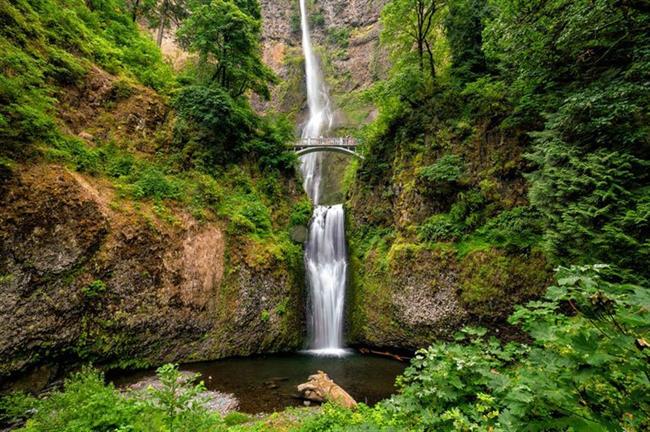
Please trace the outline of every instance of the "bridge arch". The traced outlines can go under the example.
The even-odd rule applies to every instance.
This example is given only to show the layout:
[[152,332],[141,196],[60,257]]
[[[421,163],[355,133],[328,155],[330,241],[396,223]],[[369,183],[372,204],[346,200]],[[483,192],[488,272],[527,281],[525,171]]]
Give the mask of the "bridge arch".
[[322,152],[331,152],[348,155],[362,160],[365,158],[355,151],[348,148],[333,146],[310,146],[301,148],[296,151],[296,155],[300,157],[311,153]]
[[349,137],[313,137],[304,138],[294,145],[297,156],[301,156],[317,152],[333,152],[343,154],[361,159],[365,158],[355,151],[358,145],[356,139]]

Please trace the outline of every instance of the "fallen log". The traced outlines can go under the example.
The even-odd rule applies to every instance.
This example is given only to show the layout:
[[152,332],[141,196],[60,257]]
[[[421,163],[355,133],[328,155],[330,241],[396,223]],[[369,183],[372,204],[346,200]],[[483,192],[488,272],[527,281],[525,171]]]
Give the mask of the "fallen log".
[[392,353],[373,350],[363,347],[362,347],[358,349],[360,353],[366,355],[371,354],[392,358],[398,361],[402,362],[406,362],[410,360],[410,358],[409,357],[401,356]]
[[356,408],[357,402],[342,388],[333,381],[329,377],[324,371],[317,371],[319,373],[309,376],[307,383],[298,385],[298,390],[303,396],[307,400],[321,403],[327,401],[332,402],[346,408]]

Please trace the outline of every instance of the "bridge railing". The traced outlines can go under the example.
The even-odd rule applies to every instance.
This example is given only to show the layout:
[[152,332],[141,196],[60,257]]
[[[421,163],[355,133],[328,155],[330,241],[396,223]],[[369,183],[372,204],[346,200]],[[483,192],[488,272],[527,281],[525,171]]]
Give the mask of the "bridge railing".
[[324,146],[352,147],[359,145],[354,137],[319,137],[317,138],[303,138],[294,146],[301,147]]

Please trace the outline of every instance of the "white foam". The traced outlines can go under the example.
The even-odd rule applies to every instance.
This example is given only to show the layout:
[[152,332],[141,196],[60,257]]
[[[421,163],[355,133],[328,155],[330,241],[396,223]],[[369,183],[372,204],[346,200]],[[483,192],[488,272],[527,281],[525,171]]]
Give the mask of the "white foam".
[[353,354],[353,351],[349,349],[339,348],[322,348],[318,349],[312,349],[301,351],[306,354],[322,357],[344,357]]

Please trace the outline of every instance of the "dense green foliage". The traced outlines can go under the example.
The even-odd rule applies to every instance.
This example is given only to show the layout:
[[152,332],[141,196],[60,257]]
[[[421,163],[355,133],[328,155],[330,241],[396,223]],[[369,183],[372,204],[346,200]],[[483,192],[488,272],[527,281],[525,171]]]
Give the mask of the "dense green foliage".
[[228,0],[198,1],[190,2],[192,12],[179,29],[178,36],[181,45],[198,56],[195,67],[182,79],[183,85],[175,97],[174,104],[180,116],[175,132],[177,144],[182,147],[188,158],[208,169],[215,166],[240,161],[245,158],[257,159],[261,166],[286,172],[292,172],[296,160],[284,145],[293,138],[293,130],[284,118],[262,118],[252,110],[248,97],[251,91],[264,98],[269,98],[268,85],[275,82],[275,74],[262,62],[260,9],[257,1],[236,1]]
[[199,57],[200,74],[210,81],[216,82],[235,98],[241,96],[249,90],[268,98],[268,85],[275,77],[261,59],[259,7],[255,1],[250,3],[221,0],[214,0],[210,2],[199,2],[192,10],[190,17],[184,21],[178,33],[179,41],[191,52],[197,53]]
[[295,160],[284,146],[294,133],[284,119],[262,118],[251,110],[246,94],[251,90],[268,96],[268,86],[275,78],[261,60],[259,6],[257,2],[191,2],[176,6],[191,14],[179,31],[179,38],[190,50],[198,54],[197,65],[190,64],[178,80],[153,41],[139,31],[128,11],[130,7],[147,7],[148,3],[126,4],[121,0],[95,2],[46,0],[42,2],[0,2],[0,46],[5,54],[0,62],[0,138],[3,142],[2,153],[13,157],[23,157],[31,154],[42,145],[57,148],[81,147],[79,143],[61,131],[55,107],[60,94],[67,87],[82,86],[90,69],[96,65],[110,73],[123,76],[127,81],[136,81],[174,96],[173,101],[179,115],[176,124],[176,139],[178,152],[185,155],[185,163],[214,171],[215,164],[222,165],[254,158],[264,167],[291,172]]
[[0,49],[3,53],[0,64],[0,139],[3,143],[2,152],[27,152],[31,143],[59,141],[63,139],[57,131],[57,124],[54,113],[58,88],[80,82],[93,64],[97,64],[109,72],[131,76],[150,86],[160,90],[168,88],[172,80],[171,68],[162,61],[162,55],[153,42],[139,33],[135,25],[123,11],[119,0],[110,0],[98,2],[69,1],[64,4],[55,0],[32,2],[24,0],[13,2],[3,0],[0,5]]
[[[503,343],[483,328],[466,328],[451,342],[440,342],[419,351],[398,384],[400,393],[376,406],[351,411],[331,406],[291,428],[301,431],[642,431],[650,429],[650,297],[648,293],[650,246],[650,9],[644,1],[584,0],[394,0],[383,9],[383,41],[393,65],[389,77],[368,92],[381,108],[378,119],[363,131],[367,159],[355,165],[357,183],[382,200],[353,237],[354,261],[379,255],[377,276],[406,255],[432,251],[459,260],[457,296],[470,314],[484,318],[511,310],[514,303],[536,296],[546,280],[543,261],[559,265],[557,280],[544,297],[517,308],[508,321],[526,333],[525,342]],[[295,259],[300,252],[276,219],[284,176],[293,172],[295,158],[285,147],[294,130],[284,117],[261,117],[250,107],[249,94],[266,97],[274,76],[261,60],[259,3],[254,0],[137,1],[103,0],[0,0],[0,164],[36,154],[113,182],[119,199],[150,200],[157,215],[174,224],[167,201],[183,204],[199,219],[216,215],[227,220],[228,234],[245,237],[259,246],[259,258]],[[163,387],[143,395],[124,395],[89,369],[71,377],[62,389],[38,399],[18,394],[2,400],[3,421],[27,420],[23,431],[168,431],[273,430],[242,415],[218,416],[199,403],[204,386],[181,382],[177,369],[167,365],[158,371]],[[143,84],[171,98],[173,130],[155,155],[135,155],[125,144],[99,140],[91,145],[62,131],[56,107],[60,93],[80,85],[95,65],[133,85]],[[153,42],[138,31],[134,19],[142,13],[163,31],[173,19],[180,23],[179,41],[195,55],[179,75],[167,65]],[[419,200],[423,211],[404,226],[394,226],[395,183]],[[308,201],[301,201],[280,213],[291,228],[307,224],[312,210]],[[107,288],[99,279],[81,289],[86,303],[99,301]],[[329,42],[344,48],[350,41],[348,28],[328,30]],[[284,303],[263,311],[262,322],[287,312]],[[309,16],[314,28],[326,24],[323,13]],[[78,348],[81,359],[94,358]],[[130,84],[120,87],[126,96]]]
[[[383,12],[385,46],[390,50],[394,64],[388,80],[378,84],[372,92],[381,109],[380,118],[364,132],[368,156],[357,172],[358,181],[379,185],[389,175],[399,177],[410,159],[416,167],[418,193],[428,195],[436,212],[414,229],[424,241],[457,240],[475,243],[479,239],[501,247],[512,231],[500,221],[505,211],[510,224],[518,225],[527,240],[509,244],[541,248],[551,263],[610,263],[620,278],[637,281],[648,278],[648,195],[650,68],[649,10],[638,2],[576,1],[453,0],[435,11],[426,41],[432,48],[428,59],[436,64],[434,80],[426,69],[419,67],[418,30],[421,5],[436,8],[427,2],[392,2]],[[525,181],[528,190],[526,203],[512,191]],[[495,160],[486,166],[484,152]],[[501,139],[500,148],[490,143]]]
[[646,345],[650,329],[649,292],[647,287],[608,283],[599,274],[603,267],[559,268],[557,285],[550,287],[545,297],[518,309],[511,317],[512,323],[520,325],[531,335],[532,343],[528,345],[512,343],[505,345],[493,338],[487,338],[485,329],[466,329],[457,335],[455,343],[438,343],[419,352],[398,382],[401,389],[399,394],[371,409],[364,408],[356,413],[330,407],[320,416],[306,424],[303,431],[387,430],[430,431],[519,431],[523,430],[592,431],[642,431],[650,427],[650,370]]
[[[538,168],[531,176],[531,203],[541,211],[546,222],[544,244],[547,251],[555,257],[572,260],[611,262],[647,276],[648,236],[648,165],[650,134],[648,127],[650,91],[650,38],[647,31],[650,15],[635,3],[619,3],[608,1],[584,2],[540,2],[539,7],[518,7],[516,2],[504,2],[499,14],[486,27],[486,50],[491,60],[499,62],[504,78],[514,89],[512,96],[517,107],[510,122],[543,122],[543,127],[535,128],[533,148],[530,157]],[[518,25],[522,12],[530,25]]]
[[64,389],[59,392],[55,392],[43,399],[37,399],[27,396],[15,395],[2,401],[5,414],[15,419],[23,414],[26,408],[34,414],[20,430],[27,432],[62,432],[85,431],[213,431],[226,430],[226,426],[221,416],[208,412],[202,405],[205,400],[201,394],[205,389],[203,383],[195,384],[183,378],[174,366],[167,365],[158,369],[158,377],[162,385],[158,387],[151,387],[145,392],[120,393],[113,385],[106,385],[102,374],[90,369],[74,374],[66,381]]
[[394,1],[381,13],[385,28],[382,39],[394,63],[389,77],[369,92],[381,107],[378,119],[363,131],[366,159],[355,167],[357,183],[351,187],[351,205],[363,214],[351,240],[354,258],[364,274],[357,278],[366,298],[378,289],[377,274],[385,276],[385,260],[376,257],[396,251],[455,251],[455,261],[445,271],[458,277],[458,294],[466,309],[483,321],[527,298],[538,297],[532,285],[546,285],[543,266],[525,267],[543,261],[559,266],[557,285],[549,288],[545,297],[517,310],[508,322],[528,333],[531,342],[507,344],[487,337],[485,330],[471,330],[455,343],[438,343],[420,352],[400,382],[401,393],[378,407],[354,413],[330,407],[305,430],[526,430],[641,431],[650,428],[648,356],[648,229],[650,74],[650,10],[644,2],[582,1],[452,0],[436,11],[428,40],[436,73],[421,67],[416,28],[420,2]]

